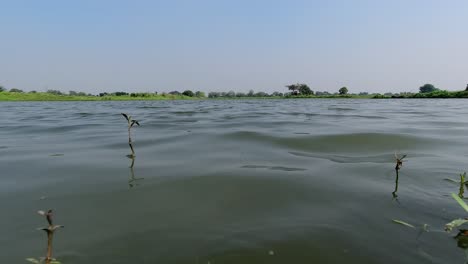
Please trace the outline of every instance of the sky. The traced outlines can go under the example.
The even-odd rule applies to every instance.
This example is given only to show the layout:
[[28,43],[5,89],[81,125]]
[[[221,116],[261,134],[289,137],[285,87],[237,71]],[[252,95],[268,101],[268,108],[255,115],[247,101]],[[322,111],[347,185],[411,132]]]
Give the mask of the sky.
[[417,91],[424,83],[431,83],[440,89],[461,90],[466,88],[468,81],[468,0],[316,0],[230,0],[163,0],[79,0],[75,1],[53,0],[0,0],[0,84],[6,88],[43,91],[49,89],[82,91],[92,93],[121,91],[134,92],[166,92],[175,90],[228,91],[245,92],[249,90],[271,92],[275,91],[286,92],[285,84],[306,83],[315,91],[337,92],[340,87],[347,86],[350,92],[388,92]]

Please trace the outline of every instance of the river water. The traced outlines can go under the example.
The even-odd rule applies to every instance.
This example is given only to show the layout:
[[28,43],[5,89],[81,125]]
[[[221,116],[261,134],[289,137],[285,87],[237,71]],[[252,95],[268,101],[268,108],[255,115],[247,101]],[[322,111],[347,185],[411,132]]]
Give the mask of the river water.
[[[0,238],[0,263],[25,263],[25,258],[45,256],[47,235],[36,228],[46,225],[46,220],[35,212],[53,208],[55,223],[65,225],[54,237],[54,256],[65,263],[311,263],[465,263],[464,250],[457,245],[454,234],[443,232],[444,225],[453,219],[467,216],[450,194],[459,192],[459,186],[443,179],[459,179],[458,175],[468,168],[468,108],[465,100],[314,100],[231,100],[96,102],[0,102],[0,201],[2,234]],[[133,166],[129,154],[127,124],[121,112],[131,114],[142,125],[131,130],[136,155]],[[399,174],[398,189],[395,193],[395,153],[406,156]],[[394,223],[394,218],[412,224],[414,228]]]

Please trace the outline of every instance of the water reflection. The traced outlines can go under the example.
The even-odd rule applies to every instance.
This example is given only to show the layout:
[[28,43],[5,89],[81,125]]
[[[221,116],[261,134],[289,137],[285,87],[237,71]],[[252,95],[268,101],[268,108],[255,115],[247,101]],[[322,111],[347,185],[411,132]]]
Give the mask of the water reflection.
[[137,120],[133,120],[131,116],[124,113],[120,113],[124,116],[128,123],[128,144],[131,151],[131,154],[127,155],[127,157],[131,159],[130,172],[130,177],[128,183],[130,187],[131,188],[138,185],[138,180],[142,180],[144,178],[136,178],[134,173],[135,157],[136,157],[135,152],[132,141],[131,134],[131,128],[135,125],[140,126],[139,122]]
[[399,180],[399,170],[396,170],[396,174],[395,187],[393,192],[392,193],[393,198],[397,200],[398,195],[397,195]]
[[139,184],[138,180],[139,181],[143,180],[145,178],[136,178],[135,175],[134,170],[135,160],[135,156],[130,156],[129,154],[129,158],[131,159],[131,165],[129,166],[130,172],[130,176],[128,182],[130,188],[140,185]]
[[468,263],[468,230],[464,229],[460,229],[458,233],[454,238],[456,239],[458,247],[464,250],[465,258],[465,263]]

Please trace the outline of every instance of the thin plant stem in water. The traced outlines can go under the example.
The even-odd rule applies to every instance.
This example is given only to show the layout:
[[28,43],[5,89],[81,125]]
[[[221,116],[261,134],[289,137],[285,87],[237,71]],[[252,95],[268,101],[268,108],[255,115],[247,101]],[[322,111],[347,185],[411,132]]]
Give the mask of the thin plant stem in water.
[[397,196],[398,187],[399,179],[399,172],[401,168],[403,165],[403,159],[408,155],[399,156],[395,151],[395,157],[396,163],[395,168],[396,176],[395,185],[395,189],[392,193],[393,197],[396,198]]
[[465,180],[466,176],[466,172],[462,173],[464,174],[460,174],[460,184],[458,196],[461,198],[464,198],[464,189],[466,182]]
[[130,158],[135,156],[135,152],[133,147],[131,135],[131,129],[135,124],[139,126],[140,126],[139,122],[137,120],[133,120],[131,116],[124,113],[121,113],[126,119],[128,123],[128,143],[131,150]]
[[42,211],[38,211],[39,214],[45,217],[48,223],[48,226],[40,229],[46,232],[48,240],[47,241],[47,254],[45,258],[45,263],[47,264],[51,264],[51,262],[56,260],[52,258],[52,247],[53,237],[56,230],[60,228],[61,228],[65,227],[61,225],[54,225],[53,222],[53,217],[52,210],[48,210],[47,212]]

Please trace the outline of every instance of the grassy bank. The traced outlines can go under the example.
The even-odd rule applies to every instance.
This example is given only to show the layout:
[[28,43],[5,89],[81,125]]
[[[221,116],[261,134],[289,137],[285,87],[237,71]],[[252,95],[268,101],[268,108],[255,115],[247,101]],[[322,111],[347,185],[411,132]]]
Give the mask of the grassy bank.
[[184,96],[185,95],[173,95],[169,94],[159,95],[151,95],[139,97],[133,97],[129,95],[117,96],[86,96],[64,95],[60,95],[48,93],[39,92],[35,93],[27,93],[5,92],[0,92],[0,101],[119,101],[142,100],[164,100],[187,99],[185,100],[194,99],[200,99],[200,98]]
[[259,97],[255,96],[245,97],[217,97],[213,98],[201,97],[192,97],[183,95],[163,94],[145,94],[142,96],[120,95],[121,96],[113,95],[100,96],[84,95],[80,96],[76,95],[61,95],[42,92],[32,93],[0,92],[0,101],[120,101],[143,100],[193,100],[208,99],[221,100],[252,99],[402,99],[425,98],[468,98],[468,91],[449,91],[439,90],[428,93],[405,93],[394,95],[371,94],[365,95],[350,94],[342,95],[335,94],[333,95],[322,95],[318,96],[314,95],[306,95],[308,96],[296,95]]

